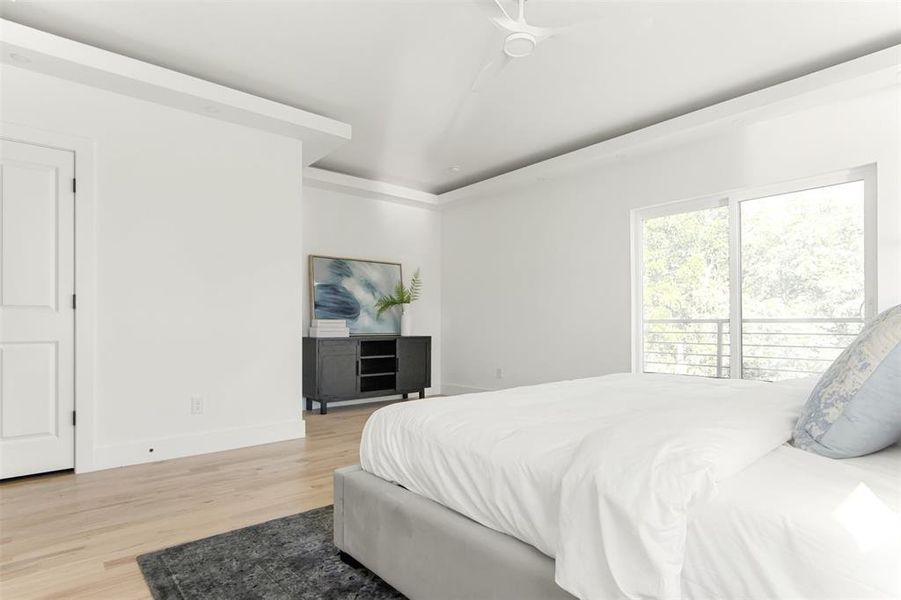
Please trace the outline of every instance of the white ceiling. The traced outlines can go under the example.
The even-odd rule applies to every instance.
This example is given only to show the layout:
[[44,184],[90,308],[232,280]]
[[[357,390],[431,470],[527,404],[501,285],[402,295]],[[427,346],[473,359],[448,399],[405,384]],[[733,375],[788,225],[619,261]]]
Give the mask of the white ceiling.
[[324,168],[432,192],[443,192],[693,110],[901,42],[901,2],[673,1],[666,2],[529,0],[526,10],[530,23],[549,26],[578,25],[565,35],[542,43],[532,56],[512,62],[498,77],[470,96],[472,81],[490,54],[499,52],[503,36],[488,20],[497,10],[492,0],[469,1],[160,1],[2,0],[0,8],[3,18],[351,123],[354,140],[316,164]]

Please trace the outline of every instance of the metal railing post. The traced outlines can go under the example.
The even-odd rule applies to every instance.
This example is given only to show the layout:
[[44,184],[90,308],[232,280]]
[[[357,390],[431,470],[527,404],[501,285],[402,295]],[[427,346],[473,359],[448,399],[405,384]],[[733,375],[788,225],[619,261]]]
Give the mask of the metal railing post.
[[717,337],[716,348],[716,378],[722,378],[723,356],[723,351],[722,347],[723,339],[723,321],[717,321],[717,329],[716,333]]

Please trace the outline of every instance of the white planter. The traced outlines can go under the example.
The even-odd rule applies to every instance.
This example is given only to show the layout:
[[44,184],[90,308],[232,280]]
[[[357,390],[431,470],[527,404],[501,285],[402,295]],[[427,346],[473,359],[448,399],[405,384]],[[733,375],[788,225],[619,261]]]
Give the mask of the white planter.
[[401,317],[401,336],[408,336],[412,335],[412,315],[408,309],[403,311]]

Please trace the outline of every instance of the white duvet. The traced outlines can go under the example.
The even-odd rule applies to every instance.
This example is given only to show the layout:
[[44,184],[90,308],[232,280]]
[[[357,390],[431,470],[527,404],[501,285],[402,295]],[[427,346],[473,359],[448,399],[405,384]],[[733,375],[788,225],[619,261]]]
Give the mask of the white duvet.
[[618,598],[679,598],[686,588],[704,592],[704,580],[685,587],[681,574],[700,572],[691,564],[686,568],[686,537],[693,508],[712,499],[718,486],[784,443],[813,382],[774,384],[736,380],[715,380],[675,376],[625,374],[393,405],[375,412],[364,429],[361,450],[362,468],[455,510],[491,528],[513,535],[556,559],[556,579],[560,586],[583,600]]

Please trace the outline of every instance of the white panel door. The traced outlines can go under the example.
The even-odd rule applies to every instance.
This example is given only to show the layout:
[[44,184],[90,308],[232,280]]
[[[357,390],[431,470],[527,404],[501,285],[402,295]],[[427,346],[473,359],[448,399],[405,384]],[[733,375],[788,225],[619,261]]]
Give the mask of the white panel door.
[[0,479],[74,467],[74,312],[72,302],[74,290],[74,155],[70,152],[0,139]]

